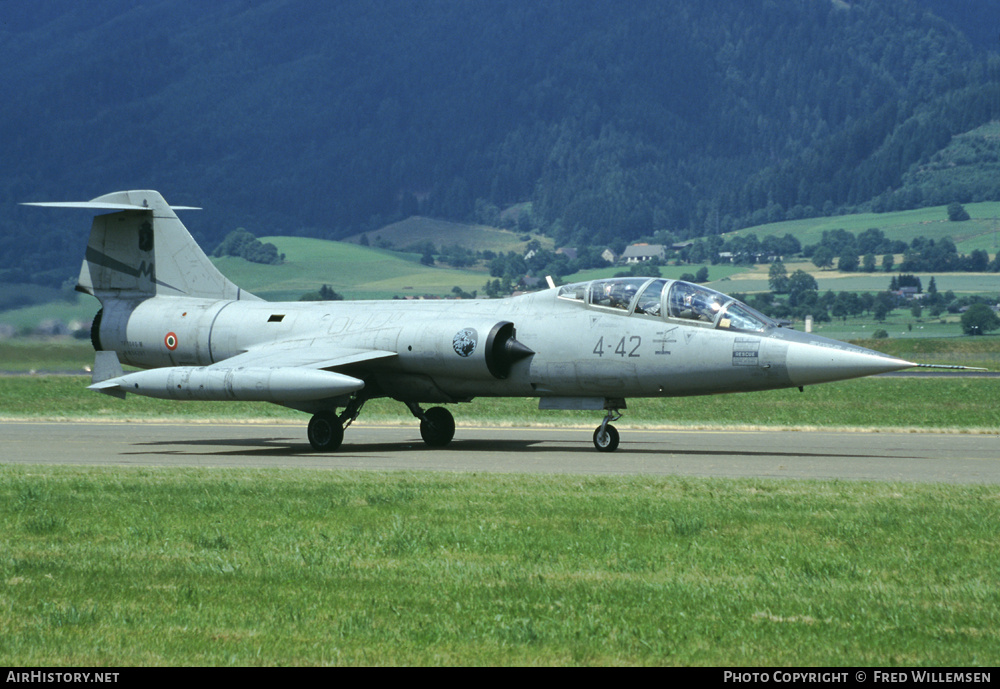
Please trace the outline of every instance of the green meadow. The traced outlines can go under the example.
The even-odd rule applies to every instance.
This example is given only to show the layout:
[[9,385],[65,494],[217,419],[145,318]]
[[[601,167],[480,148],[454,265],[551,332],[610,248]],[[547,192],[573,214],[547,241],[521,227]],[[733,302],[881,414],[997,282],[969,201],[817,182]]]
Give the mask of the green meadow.
[[[605,268],[591,269],[580,271],[565,278],[565,282],[580,282],[611,277],[626,270],[623,266],[612,266]],[[726,280],[732,276],[747,272],[747,268],[743,266],[723,265],[705,265],[709,272],[709,284]],[[703,266],[695,265],[685,265],[681,266],[661,266],[656,268],[662,277],[670,279],[679,279],[685,274],[694,274]],[[713,284],[714,287],[722,288]]]
[[524,253],[527,242],[520,239],[526,235],[538,241],[545,249],[553,250],[554,240],[543,235],[532,235],[484,225],[460,223],[420,216],[413,216],[404,220],[346,238],[347,242],[358,243],[365,236],[373,247],[383,242],[395,250],[400,250],[429,242],[438,250],[451,246],[457,246],[475,251],[491,250],[498,253],[512,251]]
[[349,243],[294,237],[262,237],[260,241],[274,243],[280,252],[286,255],[285,262],[276,266],[251,263],[239,258],[227,257],[212,259],[218,268],[231,280],[243,288],[270,300],[297,300],[305,293],[318,290],[322,284],[327,284],[347,299],[390,299],[397,296],[450,295],[453,287],[458,286],[468,292],[479,290],[488,278],[488,273],[420,265],[418,254],[403,254],[387,250],[363,247]]
[[[834,270],[819,270],[811,262],[791,261],[785,264],[789,275],[799,269],[809,273],[816,279],[820,294],[829,290],[836,292],[844,291],[877,293],[888,290],[892,279],[897,273],[876,272],[872,273],[844,273]],[[957,294],[989,294],[995,296],[1000,292],[1000,273],[915,273],[926,290],[932,276],[939,292],[953,291]],[[725,276],[715,270],[718,266],[710,266],[711,287],[726,293],[754,293],[770,291],[768,275],[769,264],[734,270]],[[901,261],[901,256],[897,254],[897,261]]]
[[302,665],[465,665],[952,666],[995,665],[1000,636],[1000,597],[994,575],[1000,566],[997,487],[718,479],[343,472],[299,470],[230,470],[0,466],[0,662],[9,666]]
[[51,372],[80,372],[94,363],[94,350],[89,340],[80,340],[64,338],[43,339],[39,338],[13,338],[6,340],[0,340],[0,370],[11,372],[50,371]]
[[75,321],[82,322],[90,322],[101,307],[100,302],[95,298],[88,295],[79,294],[74,302],[68,302],[61,299],[40,304],[0,311],[0,323],[12,325],[17,331],[30,331],[48,319],[56,319],[64,323],[69,324]]
[[960,222],[949,222],[945,205],[912,210],[883,213],[861,213],[848,215],[811,218],[762,225],[739,230],[725,236],[755,234],[760,238],[770,235],[783,236],[787,233],[794,235],[803,245],[818,244],[825,230],[844,229],[856,235],[870,228],[881,229],[887,238],[909,243],[918,236],[937,240],[948,236],[954,241],[960,253],[967,254],[978,248],[994,255],[1000,249],[1000,201],[963,204],[971,220]]

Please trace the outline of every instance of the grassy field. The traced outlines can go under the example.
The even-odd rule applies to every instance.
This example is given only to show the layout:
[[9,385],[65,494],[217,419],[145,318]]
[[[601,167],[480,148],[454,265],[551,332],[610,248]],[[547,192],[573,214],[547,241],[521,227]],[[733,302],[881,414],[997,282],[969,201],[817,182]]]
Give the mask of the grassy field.
[[489,277],[487,272],[423,266],[419,262],[420,255],[407,255],[385,250],[362,247],[354,244],[296,237],[262,237],[261,241],[273,243],[287,257],[283,264],[271,266],[250,263],[242,259],[228,257],[214,259],[215,264],[231,280],[245,289],[270,300],[298,300],[304,293],[318,290],[322,284],[327,284],[348,299],[390,299],[395,296],[450,295],[453,287],[458,286],[469,292],[480,289]]
[[[845,273],[834,270],[819,270],[809,261],[789,261],[785,265],[789,275],[800,269],[816,278],[821,293],[826,291],[879,292],[888,290],[892,277],[898,273]],[[989,294],[996,296],[1000,291],[1000,273],[915,273],[926,290],[933,276],[938,292],[953,291],[958,294]],[[769,265],[758,265],[735,270],[721,277],[721,282],[710,286],[728,293],[750,293],[770,291],[768,277]],[[897,265],[902,259],[902,255],[897,255]],[[712,266],[712,271],[720,266]],[[720,280],[713,275],[713,280]]]
[[65,338],[13,338],[6,340],[0,340],[0,370],[14,372],[44,371],[55,372],[82,372],[94,363],[94,350],[89,340],[80,340]]
[[[870,317],[850,317],[846,319],[834,318],[830,322],[814,323],[813,332],[823,336],[845,341],[868,340],[876,330],[884,329],[892,340],[907,339],[934,339],[955,341],[956,347],[960,348],[959,343],[973,338],[963,335],[959,315],[945,314],[937,318],[915,318],[907,310],[896,310],[889,315],[883,323],[877,323]],[[989,343],[993,344],[994,335],[986,336]],[[800,331],[803,327],[800,323],[797,327]],[[949,363],[963,363],[957,360]]]
[[[596,279],[608,278],[628,269],[622,266],[614,266],[606,268],[592,269],[585,270],[566,277],[565,282],[581,282]],[[714,284],[745,272],[747,267],[728,265],[709,265],[704,266],[709,270],[709,285],[721,289],[718,285]],[[670,279],[679,279],[686,273],[694,274],[703,266],[697,265],[686,265],[682,266],[660,266],[658,269],[662,277]]]
[[1000,595],[997,588],[997,487],[671,478],[514,476],[312,471],[38,467],[0,467],[0,663],[10,666],[185,665],[867,665],[962,666],[995,664],[1000,637]]
[[[475,251],[491,250],[498,253],[513,251],[524,253],[527,242],[521,239],[525,233],[477,224],[466,224],[419,216],[413,216],[405,220],[384,226],[378,229],[346,238],[347,242],[358,243],[365,235],[373,247],[381,240],[396,249],[403,249],[428,242],[434,245],[437,250],[450,246],[458,246]],[[545,249],[552,250],[554,246],[553,240],[543,235],[531,235],[532,239],[538,240]]]
[[0,323],[12,325],[17,331],[30,331],[46,320],[55,319],[67,324],[75,322],[90,322],[101,307],[100,303],[95,297],[80,294],[75,303],[59,300],[31,306],[0,311]]
[[768,224],[743,229],[724,236],[754,234],[761,238],[770,235],[783,236],[787,233],[794,235],[803,245],[818,244],[825,230],[844,229],[856,235],[870,228],[881,229],[889,239],[910,242],[918,236],[935,239],[951,237],[960,252],[967,254],[976,249],[985,250],[992,255],[1000,249],[1000,201],[964,204],[971,220],[962,222],[948,222],[946,206],[942,206],[887,213],[867,213],[806,219]]

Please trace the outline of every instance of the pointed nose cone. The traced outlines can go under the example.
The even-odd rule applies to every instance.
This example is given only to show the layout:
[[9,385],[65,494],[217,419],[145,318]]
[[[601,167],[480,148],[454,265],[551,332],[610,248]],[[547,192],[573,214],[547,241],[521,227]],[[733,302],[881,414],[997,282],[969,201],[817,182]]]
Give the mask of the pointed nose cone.
[[870,350],[830,340],[809,343],[795,342],[789,344],[787,355],[787,369],[789,377],[794,385],[801,386],[867,376],[915,367],[916,364]]

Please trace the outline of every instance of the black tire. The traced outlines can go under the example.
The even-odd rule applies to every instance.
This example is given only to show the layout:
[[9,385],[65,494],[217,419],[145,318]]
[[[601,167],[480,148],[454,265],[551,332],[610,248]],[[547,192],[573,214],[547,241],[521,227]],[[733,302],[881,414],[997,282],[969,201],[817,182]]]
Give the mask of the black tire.
[[103,351],[100,339],[100,327],[103,314],[103,306],[95,316],[93,320],[90,334],[92,345],[95,351]]
[[602,436],[601,427],[596,427],[593,437],[593,442],[596,449],[601,452],[613,452],[618,448],[620,440],[620,435],[616,428],[611,424],[607,424],[605,428],[605,432]]
[[307,433],[309,441],[314,450],[319,451],[332,452],[338,450],[343,441],[344,430],[335,414],[328,412],[320,412],[312,417],[308,425]]
[[426,411],[420,425],[421,437],[429,447],[443,447],[450,443],[455,433],[455,423],[453,415],[446,409],[442,407],[434,407]]

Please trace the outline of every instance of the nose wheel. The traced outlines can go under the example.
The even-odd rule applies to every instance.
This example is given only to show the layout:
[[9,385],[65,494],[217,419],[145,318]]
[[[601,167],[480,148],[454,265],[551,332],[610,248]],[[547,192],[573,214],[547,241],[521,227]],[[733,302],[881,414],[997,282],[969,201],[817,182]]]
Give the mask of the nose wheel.
[[595,429],[593,437],[593,442],[596,449],[601,452],[613,452],[618,448],[620,440],[620,435],[618,431],[610,422],[619,420],[622,415],[618,409],[609,409],[601,425]]

